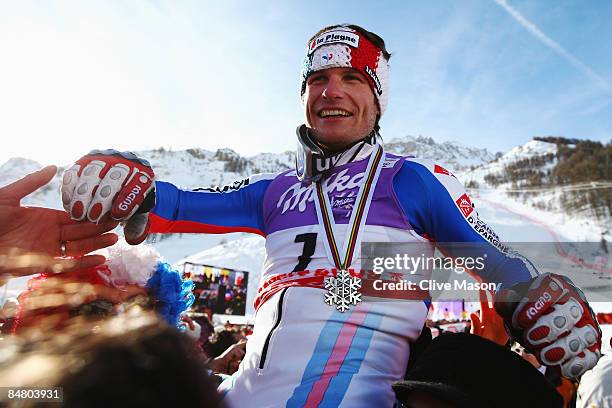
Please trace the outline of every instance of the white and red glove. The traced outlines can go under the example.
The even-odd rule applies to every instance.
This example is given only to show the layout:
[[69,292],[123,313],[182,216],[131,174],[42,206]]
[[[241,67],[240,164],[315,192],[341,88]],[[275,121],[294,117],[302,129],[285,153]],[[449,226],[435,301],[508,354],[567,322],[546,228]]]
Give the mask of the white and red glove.
[[559,366],[562,375],[568,378],[577,378],[595,365],[601,356],[601,344],[602,334],[593,312],[581,290],[575,286],[569,278],[561,275],[546,273],[526,282],[501,291],[495,296],[495,308],[504,319],[506,326],[516,341],[537,357],[544,366]]
[[98,223],[103,219],[111,218],[120,221],[124,221],[124,233],[127,242],[133,245],[141,243],[147,236],[149,227],[148,212],[153,208],[155,200],[154,191],[154,185],[155,175],[148,161],[139,158],[131,152],[120,152],[113,150],[93,150],[64,172],[61,193],[63,206],[73,219],[78,221],[86,219],[92,222]]

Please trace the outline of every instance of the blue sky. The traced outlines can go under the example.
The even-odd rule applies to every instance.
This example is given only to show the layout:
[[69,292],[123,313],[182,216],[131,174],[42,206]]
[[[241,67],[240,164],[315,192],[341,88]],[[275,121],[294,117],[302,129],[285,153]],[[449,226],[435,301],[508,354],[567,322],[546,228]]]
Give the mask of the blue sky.
[[555,135],[611,141],[612,135],[612,1],[439,0],[435,1],[266,1],[61,1],[0,1],[0,131],[3,141],[0,163],[12,156],[26,156],[45,163],[66,164],[92,148],[142,149],[162,146],[176,149],[197,146],[212,150],[227,146],[245,155],[294,149],[294,129],[304,119],[298,93],[300,67],[308,37],[324,25],[340,22],[356,23],[382,35],[392,53],[389,106],[381,122],[383,135],[387,139],[408,134],[429,136],[438,141],[452,140],[503,152],[538,135]]

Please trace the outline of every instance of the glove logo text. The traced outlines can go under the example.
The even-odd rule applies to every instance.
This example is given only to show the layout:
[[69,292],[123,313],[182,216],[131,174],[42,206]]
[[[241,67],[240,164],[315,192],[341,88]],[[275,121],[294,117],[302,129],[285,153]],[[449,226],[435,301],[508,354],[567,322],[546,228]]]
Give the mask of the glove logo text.
[[534,305],[527,310],[527,317],[531,319],[532,318],[536,315],[536,313],[542,309],[546,303],[552,300],[552,296],[547,292],[544,292],[542,295]]
[[134,201],[136,197],[142,190],[142,188],[138,185],[137,185],[133,187],[131,191],[125,199],[118,206],[121,210],[126,211],[128,210],[130,204]]

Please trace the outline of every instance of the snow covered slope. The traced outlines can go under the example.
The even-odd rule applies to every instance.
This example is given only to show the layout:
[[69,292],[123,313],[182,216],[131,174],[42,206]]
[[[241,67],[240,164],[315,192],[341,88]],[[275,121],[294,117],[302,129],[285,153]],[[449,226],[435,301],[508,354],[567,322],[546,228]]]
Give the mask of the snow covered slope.
[[[586,216],[569,215],[555,207],[537,205],[541,201],[554,202],[554,193],[545,194],[523,201],[524,197],[517,199],[506,192],[511,184],[489,185],[485,179],[487,175],[501,173],[506,165],[528,158],[542,156],[556,151],[556,145],[538,141],[531,141],[515,148],[503,155],[494,155],[484,149],[468,147],[455,142],[436,143],[430,138],[408,136],[387,141],[386,146],[390,152],[434,159],[455,173],[460,180],[473,186],[470,192],[481,216],[496,230],[503,240],[510,242],[543,241],[598,241],[604,228],[612,229],[609,220],[594,220]],[[172,182],[185,188],[193,188],[228,184],[254,173],[280,171],[293,167],[293,152],[277,154],[264,153],[251,157],[243,157],[229,149],[220,149],[214,152],[196,148],[180,151],[157,150],[138,152],[141,156],[150,160],[156,171],[158,179]],[[264,254],[263,239],[240,233],[223,235],[205,235],[181,234],[156,238],[152,243],[169,262],[177,264],[186,258],[193,260],[206,260],[208,264],[251,271],[249,290],[250,296],[255,293],[251,286],[257,284]],[[4,185],[31,171],[38,169],[40,165],[28,159],[15,158],[0,166],[0,185]],[[27,198],[24,203],[61,209],[59,194],[60,176],[58,175],[49,186]],[[24,283],[12,282],[8,288],[0,289],[1,298],[5,289],[7,295],[15,294]]]
[[[557,144],[533,140],[521,146],[517,146],[497,159],[485,164],[469,170],[461,170],[454,172],[472,194],[482,196],[546,220],[558,228],[567,241],[598,241],[612,231],[612,217],[606,208],[595,209],[592,205],[577,205],[570,212],[566,208],[573,202],[579,202],[589,193],[596,193],[612,189],[612,183],[603,182],[558,186],[551,182],[550,175],[552,170],[558,162],[556,155],[558,148]],[[537,186],[532,185],[530,178],[536,174]],[[515,168],[513,172],[507,171],[511,167]]]
[[[523,145],[515,147],[495,160],[492,160],[482,165],[464,172],[458,170],[456,173],[462,176],[462,181],[467,184],[474,182],[481,186],[488,186],[489,184],[485,179],[486,175],[499,176],[503,176],[505,167],[521,160],[549,154],[554,154],[558,151],[556,144],[532,140]],[[507,188],[510,188],[510,182],[509,184],[500,186],[499,190],[503,191]],[[556,163],[556,159],[554,159],[547,164],[549,168]]]
[[[154,168],[158,179],[171,182],[186,188],[193,188],[225,185],[253,174],[265,172],[278,172],[294,167],[294,152],[274,153],[263,153],[250,157],[243,157],[230,149],[220,149],[215,152],[197,148],[177,151],[170,151],[163,149],[135,152],[140,156],[149,160]],[[406,137],[392,139],[386,143],[387,150],[397,154],[413,155],[424,158],[433,158],[450,169],[456,170],[472,166],[484,165],[496,157],[485,149],[468,147],[456,142],[435,143],[432,138],[406,136]],[[0,186],[10,183],[26,173],[39,169],[41,165],[34,161],[22,158],[12,158],[0,167]],[[62,208],[58,193],[62,168],[58,174],[49,186],[27,198],[25,202],[34,205],[45,205],[54,208]],[[67,163],[58,163],[67,167]]]

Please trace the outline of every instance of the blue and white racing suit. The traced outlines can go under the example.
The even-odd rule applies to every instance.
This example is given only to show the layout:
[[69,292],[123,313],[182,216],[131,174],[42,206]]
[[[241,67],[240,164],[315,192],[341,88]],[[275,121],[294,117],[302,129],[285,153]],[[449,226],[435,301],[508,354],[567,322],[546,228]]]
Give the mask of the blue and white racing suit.
[[[324,235],[316,216],[314,188],[298,181],[294,170],[277,174],[256,175],[225,188],[184,191],[166,182],[156,182],[156,205],[151,214],[152,232],[168,233],[179,232],[220,233],[242,231],[260,234],[266,238],[266,257],[255,305],[256,311],[254,331],[247,344],[245,357],[238,371],[220,386],[227,403],[233,407],[300,407],[304,406],[391,407],[395,400],[390,384],[403,378],[410,353],[410,343],[418,338],[428,311],[428,301],[408,301],[392,298],[381,301],[365,295],[362,301],[343,314],[324,303],[324,276],[333,268],[324,249]],[[486,265],[478,274],[483,281],[500,283],[505,286],[529,280],[534,272],[522,258],[510,256],[496,234],[478,218],[470,199],[461,184],[451,173],[430,161],[403,157],[387,153],[373,195],[362,236],[363,242],[416,242],[432,246],[450,242],[477,242],[486,247]],[[343,238],[372,147],[368,144],[352,161],[337,165],[325,182],[339,236]],[[361,265],[357,254],[354,264]],[[450,253],[454,258],[463,254]]]

